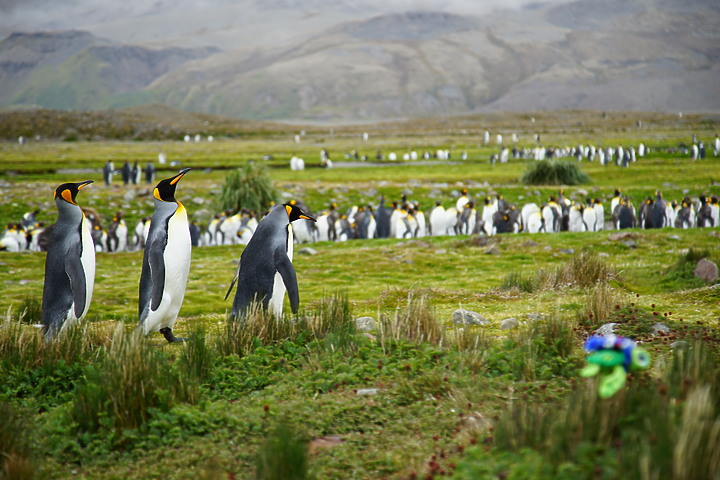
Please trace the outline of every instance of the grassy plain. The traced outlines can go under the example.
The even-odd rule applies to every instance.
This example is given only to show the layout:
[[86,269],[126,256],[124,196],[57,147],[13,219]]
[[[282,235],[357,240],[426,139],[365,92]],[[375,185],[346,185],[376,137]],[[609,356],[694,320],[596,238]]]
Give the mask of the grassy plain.
[[[27,352],[42,291],[44,253],[0,253],[0,312],[7,312],[5,326],[0,329],[1,369],[0,406],[7,405],[32,426],[25,450],[5,439],[12,426],[0,423],[0,450],[25,458],[35,476],[53,478],[289,478],[268,471],[267,455],[296,466],[297,478],[420,478],[444,474],[465,478],[625,478],[627,470],[692,479],[692,469],[669,465],[665,457],[692,464],[680,418],[699,402],[710,410],[695,430],[700,439],[719,424],[718,377],[720,290],[692,276],[693,259],[702,255],[719,262],[719,229],[632,231],[634,247],[610,238],[610,232],[370,240],[313,244],[314,255],[295,254],[303,316],[319,319],[333,298],[347,298],[347,313],[333,313],[335,328],[290,329],[276,338],[262,331],[239,353],[227,353],[226,313],[232,302],[223,299],[242,246],[195,248],[187,293],[176,330],[195,339],[187,346],[167,346],[153,336],[146,341],[160,354],[140,353],[176,372],[204,357],[212,367],[194,380],[199,393],[173,397],[166,385],[139,427],[113,428],[110,413],[102,413],[95,429],[86,428],[70,412],[113,374],[112,330],[120,323],[127,332],[134,326],[142,252],[98,254],[95,294],[88,318],[93,331],[87,352],[70,359],[42,353],[30,363]],[[341,208],[409,195],[428,212],[437,199],[449,206],[463,186],[477,199],[499,192],[512,203],[543,202],[558,186],[525,187],[517,182],[529,160],[513,160],[504,165],[488,163],[498,145],[481,143],[482,131],[519,134],[519,146],[534,146],[533,134],[540,133],[544,145],[648,146],[651,152],[628,169],[582,163],[591,184],[565,188],[565,195],[581,202],[587,195],[608,201],[617,187],[638,202],[660,189],[667,200],[720,192],[717,163],[709,145],[719,125],[706,117],[567,112],[547,114],[496,116],[329,128],[307,128],[298,145],[292,140],[301,127],[260,135],[217,137],[214,142],[150,141],[35,141],[0,144],[2,222],[17,221],[25,211],[39,208],[38,220],[54,221],[53,188],[61,182],[94,179],[96,184],[82,191],[78,202],[108,216],[123,209],[130,225],[153,210],[149,186],[103,186],[100,170],[109,158],[116,163],[155,160],[160,150],[179,165],[159,171],[159,177],[187,166],[194,168],[182,181],[176,194],[197,221],[209,220],[226,171],[248,161],[265,162],[278,190],[318,211],[335,201]],[[578,378],[583,337],[606,321],[617,322],[621,333],[643,341],[653,356],[653,368],[634,377],[627,392],[607,402],[594,402],[594,385]],[[374,162],[375,153],[440,150],[451,150],[451,161]],[[483,314],[491,324],[459,330],[451,321],[453,310],[462,307]],[[569,443],[582,428],[590,432],[562,452],[517,430],[533,430]],[[710,158],[694,162],[678,149],[688,145],[693,132],[706,142]],[[379,322],[372,341],[349,326],[354,318],[367,315]],[[578,403],[594,406],[580,426],[550,413],[575,409]],[[710,364],[698,353],[679,359],[669,344],[686,340],[692,352],[709,351]],[[588,285],[582,281],[598,261],[610,273]],[[286,167],[292,154],[304,157],[309,169],[293,173]],[[320,148],[329,150],[337,168],[318,169]],[[344,154],[355,149],[372,160],[345,164]],[[720,458],[717,448],[703,455],[709,472]],[[513,316],[521,324],[514,330],[500,330],[500,321]],[[653,326],[661,321],[670,327],[670,334],[653,334]],[[588,263],[572,267],[581,252],[590,252]],[[9,333],[19,316],[24,337]],[[595,424],[598,417],[611,423],[611,434]],[[636,441],[635,435],[655,436],[661,442]],[[704,387],[715,397],[699,401]],[[359,139],[362,131],[371,133],[366,144]],[[98,394],[100,405],[114,397]]]

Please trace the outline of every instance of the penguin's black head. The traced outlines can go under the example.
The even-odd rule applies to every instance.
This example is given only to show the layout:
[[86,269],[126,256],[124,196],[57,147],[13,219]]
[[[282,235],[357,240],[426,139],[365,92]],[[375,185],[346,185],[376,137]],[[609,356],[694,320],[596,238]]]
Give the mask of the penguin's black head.
[[293,204],[284,204],[287,213],[289,218],[289,223],[299,219],[303,219],[310,220],[315,222],[317,221],[314,217],[310,216],[301,210],[297,205]]
[[174,196],[177,184],[182,177],[191,169],[187,168],[182,170],[176,175],[170,178],[164,179],[159,182],[155,188],[153,194],[156,199],[165,202],[174,202],[176,201]]
[[61,198],[66,202],[72,205],[78,205],[75,200],[79,190],[92,183],[94,183],[92,179],[84,182],[72,183],[66,183],[61,185],[57,187],[54,193],[54,199]]

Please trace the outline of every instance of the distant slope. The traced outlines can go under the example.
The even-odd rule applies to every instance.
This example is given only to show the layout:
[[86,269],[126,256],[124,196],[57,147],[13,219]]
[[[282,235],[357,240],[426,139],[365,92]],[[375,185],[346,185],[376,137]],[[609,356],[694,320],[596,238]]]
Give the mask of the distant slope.
[[[371,16],[359,5],[342,4],[323,16],[306,10],[308,17],[322,27],[310,35],[305,22],[294,42],[290,32],[301,16],[290,8],[310,8],[274,0],[254,6],[263,9],[263,37],[271,37],[276,30],[283,41],[244,43],[228,51],[210,48],[150,48],[113,43],[78,32],[59,33],[55,51],[42,34],[15,34],[0,42],[0,106],[35,105],[54,108],[117,108],[156,102],[185,110],[252,119],[331,121],[358,121],[480,112],[549,109],[577,109],[712,112],[720,111],[720,63],[720,13],[713,0],[690,0],[681,5],[671,0],[582,0],[531,3],[519,10],[502,10],[473,14],[472,3],[462,3],[464,10],[399,11]],[[312,11],[321,11],[328,1],[313,0]],[[212,34],[220,37],[222,28]]]

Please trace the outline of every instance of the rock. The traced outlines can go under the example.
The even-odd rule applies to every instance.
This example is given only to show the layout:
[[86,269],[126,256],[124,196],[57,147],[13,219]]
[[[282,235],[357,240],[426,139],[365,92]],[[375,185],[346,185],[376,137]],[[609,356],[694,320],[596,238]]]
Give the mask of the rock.
[[718,280],[718,268],[716,264],[707,258],[702,258],[697,264],[693,272],[695,276],[701,279],[706,282],[714,282]]
[[680,240],[680,237],[677,235],[671,235],[667,237],[668,239],[675,240]]
[[501,321],[500,327],[503,331],[504,330],[512,329],[518,326],[518,322],[515,318],[511,317],[505,319]]
[[624,241],[623,244],[624,246],[628,248],[633,249],[637,248],[637,243],[633,240],[627,239],[629,240]]
[[480,314],[476,312],[463,309],[458,309],[453,312],[452,321],[454,324],[475,325],[486,325],[490,323],[487,319]]
[[604,258],[611,257],[609,256],[611,255],[606,252],[600,252],[598,253],[598,257],[600,257]]
[[443,255],[447,253],[447,250],[445,249],[439,249],[434,252],[439,255]]
[[128,202],[130,202],[135,199],[136,195],[136,193],[134,190],[130,189],[131,190],[127,190],[125,194],[123,195],[123,199]]
[[495,245],[493,245],[491,246],[483,252],[485,254],[498,255],[502,254],[501,253],[500,249]]
[[600,327],[596,330],[596,334],[601,335],[609,335],[614,333],[615,325],[616,327],[617,323],[606,323]]
[[546,316],[545,314],[539,313],[528,313],[530,314],[526,314],[526,318],[530,321],[536,322],[539,321],[543,320]]
[[617,241],[619,240],[637,238],[636,234],[632,232],[618,232],[610,235],[609,236],[609,240],[613,241]]
[[304,247],[298,251],[298,254],[307,255],[316,255],[318,252],[314,249],[310,247]]
[[671,349],[684,349],[688,348],[689,344],[685,341],[683,340],[679,340],[670,344]]
[[355,320],[356,327],[358,331],[363,332],[368,332],[376,329],[376,323],[373,317],[367,316],[363,316],[365,317],[360,317]]
[[207,202],[206,201],[204,198],[200,197],[195,197],[193,198],[192,198],[191,202],[196,205],[203,205]]
[[539,245],[537,242],[530,240],[528,240],[521,245],[526,248],[535,247]]
[[656,335],[660,333],[660,332],[665,333],[666,333],[670,332],[670,328],[667,326],[661,323],[656,323],[653,327],[653,334]]
[[570,255],[574,254],[574,249],[572,248],[569,248],[565,249],[559,249],[560,254],[561,253]]

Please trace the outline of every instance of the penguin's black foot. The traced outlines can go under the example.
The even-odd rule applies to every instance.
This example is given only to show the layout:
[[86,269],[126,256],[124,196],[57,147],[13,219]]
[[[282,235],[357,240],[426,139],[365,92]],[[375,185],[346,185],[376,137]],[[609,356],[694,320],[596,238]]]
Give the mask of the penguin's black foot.
[[159,330],[159,332],[163,334],[165,338],[169,343],[173,343],[186,342],[188,338],[180,337],[176,337],[173,333],[171,328],[170,327],[166,327]]

